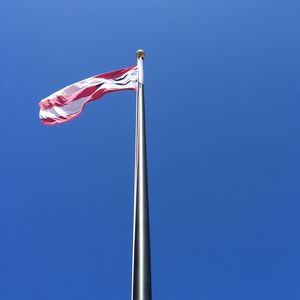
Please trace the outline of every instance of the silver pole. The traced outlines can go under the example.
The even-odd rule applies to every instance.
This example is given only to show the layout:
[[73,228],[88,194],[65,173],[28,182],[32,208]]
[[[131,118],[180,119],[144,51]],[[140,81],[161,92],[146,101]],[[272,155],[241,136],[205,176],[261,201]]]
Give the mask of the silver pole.
[[147,166],[146,142],[145,131],[145,120],[144,97],[143,66],[144,50],[137,50],[137,60],[139,72],[136,109],[136,126],[135,149],[135,179],[134,204],[133,244],[132,269],[132,300],[152,300],[151,283],[151,270],[150,247],[149,213],[148,200]]

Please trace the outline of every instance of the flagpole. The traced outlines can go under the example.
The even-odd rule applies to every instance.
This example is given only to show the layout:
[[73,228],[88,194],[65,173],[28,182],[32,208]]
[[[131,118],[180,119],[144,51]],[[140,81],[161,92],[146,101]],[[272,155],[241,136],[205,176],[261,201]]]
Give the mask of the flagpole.
[[144,50],[137,50],[137,63],[139,72],[138,81],[138,86],[136,104],[136,124],[135,147],[135,172],[134,195],[134,211],[133,234],[132,274],[132,300],[152,300],[151,281],[151,270],[150,247],[149,213],[148,200],[147,166],[146,142],[145,129],[144,87],[143,70]]

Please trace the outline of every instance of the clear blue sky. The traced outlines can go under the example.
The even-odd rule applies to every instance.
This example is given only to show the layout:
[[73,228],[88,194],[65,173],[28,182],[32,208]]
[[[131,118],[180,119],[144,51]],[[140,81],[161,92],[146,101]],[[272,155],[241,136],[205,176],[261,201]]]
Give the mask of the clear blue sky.
[[107,95],[101,100],[88,104],[81,116],[65,124],[49,127],[40,124],[38,116],[40,99],[69,84],[90,76],[135,64],[135,51],[139,48],[146,50],[145,75],[152,251],[153,299],[192,300],[300,300],[300,157],[300,41],[300,3],[295,0],[257,0],[115,1],[84,0],[21,1],[11,0],[0,3],[1,63],[1,136],[0,260],[0,300],[63,300],[130,299],[133,189],[135,92],[127,91]]

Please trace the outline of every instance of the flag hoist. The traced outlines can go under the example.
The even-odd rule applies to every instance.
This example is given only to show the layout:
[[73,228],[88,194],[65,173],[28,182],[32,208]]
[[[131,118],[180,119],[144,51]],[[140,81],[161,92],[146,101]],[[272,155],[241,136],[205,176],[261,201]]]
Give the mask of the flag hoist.
[[70,85],[54,93],[40,101],[40,119],[43,124],[52,125],[63,123],[77,117],[82,111],[87,103],[91,101],[97,100],[107,93],[124,90],[137,90],[136,105],[136,121],[135,144],[134,200],[133,244],[132,267],[132,300],[151,300],[152,296],[151,287],[151,270],[149,220],[148,194],[147,173],[147,162],[145,124],[144,91],[143,60],[145,55],[143,50],[137,50],[137,65],[122,69],[90,77]]

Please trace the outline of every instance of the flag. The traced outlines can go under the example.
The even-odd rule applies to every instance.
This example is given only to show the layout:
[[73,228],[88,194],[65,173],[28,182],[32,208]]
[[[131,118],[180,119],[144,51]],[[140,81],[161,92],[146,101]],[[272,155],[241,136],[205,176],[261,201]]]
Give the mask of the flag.
[[86,103],[100,98],[107,93],[123,90],[136,90],[138,86],[138,67],[135,66],[130,67],[98,75],[88,78],[68,86],[41,100],[40,103],[40,119],[43,124],[52,125],[62,123],[72,119],[81,113]]

